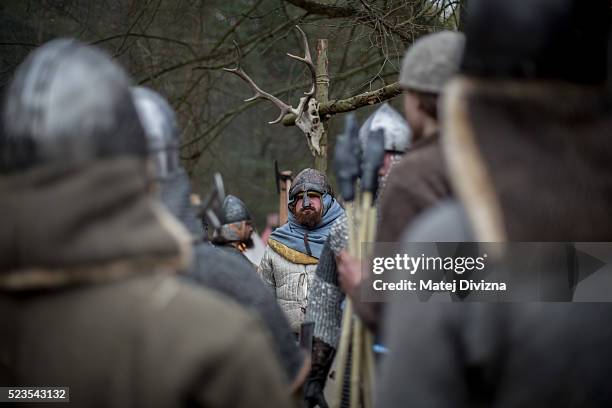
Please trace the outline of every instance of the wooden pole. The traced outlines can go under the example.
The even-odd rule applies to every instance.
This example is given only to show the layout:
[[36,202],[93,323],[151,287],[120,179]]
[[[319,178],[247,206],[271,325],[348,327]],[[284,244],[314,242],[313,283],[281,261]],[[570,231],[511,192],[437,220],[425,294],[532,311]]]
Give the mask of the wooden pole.
[[[320,105],[328,103],[329,97],[329,85],[330,83],[328,67],[328,39],[317,39],[316,56],[316,64],[315,68],[316,76],[316,90],[315,97]],[[323,125],[324,130],[320,141],[321,153],[320,155],[315,156],[315,168],[325,174],[327,173],[327,163],[328,125],[326,120]]]
[[291,171],[282,171],[280,173],[280,177],[279,184],[280,182],[279,209],[279,225],[282,225],[286,223],[288,218],[288,193],[291,187],[292,173]]

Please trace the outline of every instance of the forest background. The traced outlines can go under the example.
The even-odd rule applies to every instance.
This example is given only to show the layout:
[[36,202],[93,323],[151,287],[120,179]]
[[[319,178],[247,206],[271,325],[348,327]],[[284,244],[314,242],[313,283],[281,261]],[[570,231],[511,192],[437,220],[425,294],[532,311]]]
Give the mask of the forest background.
[[[181,159],[191,178],[194,191],[202,195],[211,187],[213,172],[221,172],[227,192],[239,196],[247,205],[259,230],[263,230],[266,214],[278,211],[278,197],[275,185],[274,160],[278,161],[280,170],[292,170],[294,175],[301,169],[315,165],[303,133],[294,126],[267,124],[278,116],[278,109],[268,101],[243,102],[254,93],[244,82],[221,68],[236,66],[235,42],[242,52],[242,67],[260,87],[295,107],[312,82],[304,64],[287,57],[286,53],[304,55],[299,32],[292,27],[299,25],[307,35],[314,59],[317,39],[328,39],[329,81],[329,100],[342,100],[393,85],[397,80],[403,53],[414,40],[424,34],[445,29],[460,29],[467,0],[15,0],[5,0],[0,3],[0,92],[4,90],[14,71],[32,49],[54,38],[71,37],[103,48],[128,70],[134,84],[150,87],[165,96],[176,111],[182,132]],[[328,119],[328,174],[333,179],[331,162],[336,137],[343,127],[343,114],[337,114]],[[356,110],[359,123],[363,122],[383,98],[370,99]],[[386,94],[392,106],[401,111],[401,99],[396,93]]]

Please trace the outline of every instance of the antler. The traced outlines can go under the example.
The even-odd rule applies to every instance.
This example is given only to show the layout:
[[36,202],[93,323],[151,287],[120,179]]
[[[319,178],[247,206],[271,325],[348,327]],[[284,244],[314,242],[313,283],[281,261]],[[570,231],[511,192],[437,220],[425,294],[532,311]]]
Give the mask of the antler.
[[311,91],[303,93],[307,96],[313,96],[315,92],[316,80],[316,73],[314,64],[312,60],[307,39],[306,35],[300,27],[296,25],[295,27],[300,33],[303,39],[305,56],[303,58],[289,53],[286,54],[292,58],[305,63],[308,67],[311,73],[312,83]]
[[246,103],[258,99],[265,99],[270,101],[276,105],[281,111],[279,117],[275,120],[267,123],[272,124],[279,123],[286,114],[291,113],[295,113],[294,109],[289,105],[285,103],[271,94],[264,91],[258,87],[255,83],[242,69],[240,65],[241,55],[238,45],[234,42],[237,52],[237,66],[234,68],[222,68],[226,71],[235,74],[245,81],[256,91],[254,96],[245,100]]
[[268,100],[277,106],[280,110],[279,117],[275,120],[267,123],[272,124],[279,123],[286,114],[292,113],[299,117],[307,106],[309,99],[315,94],[316,77],[315,68],[311,56],[306,35],[298,25],[295,26],[300,33],[303,40],[305,51],[304,57],[301,57],[287,53],[289,57],[305,63],[310,68],[312,79],[312,86],[310,91],[303,93],[306,97],[301,99],[297,109],[296,109],[282,101],[273,95],[264,91],[256,85],[249,75],[244,72],[240,66],[241,54],[238,45],[234,42],[237,52],[237,66],[234,68],[223,68],[223,70],[237,75],[251,86],[255,92],[254,96],[244,101],[249,102],[258,99],[264,99]]

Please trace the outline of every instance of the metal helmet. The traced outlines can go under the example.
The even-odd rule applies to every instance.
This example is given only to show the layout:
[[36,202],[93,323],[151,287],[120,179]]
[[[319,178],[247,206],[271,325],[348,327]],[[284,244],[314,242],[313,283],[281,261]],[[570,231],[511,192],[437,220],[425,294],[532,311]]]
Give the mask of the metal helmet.
[[224,244],[234,242],[242,242],[247,241],[249,247],[252,243],[249,237],[245,237],[243,228],[245,227],[240,225],[243,221],[251,222],[251,216],[244,202],[235,196],[231,195],[227,195],[223,201],[221,212],[220,228],[216,229],[213,234],[213,242],[217,244]]
[[460,71],[468,75],[506,79],[516,78],[521,79],[556,80],[581,84],[603,84],[607,77],[607,66],[610,20],[610,5],[608,0],[483,0],[474,0],[469,2],[466,30],[467,41]]
[[321,194],[328,194],[333,195],[333,192],[325,175],[321,172],[317,170],[309,168],[306,168],[299,173],[295,178],[289,192],[289,203],[290,205],[294,203],[297,197],[298,193],[308,191],[315,191]]
[[223,201],[222,210],[222,215],[223,219],[221,221],[222,225],[229,224],[244,221],[251,221],[251,216],[244,202],[235,196],[231,195],[227,195]]
[[402,154],[407,150],[410,143],[411,135],[411,131],[409,126],[404,117],[387,103],[383,103],[372,115],[371,114],[359,130],[359,137],[362,147],[362,151],[365,151],[368,137],[371,133],[379,129],[383,131],[384,137],[384,151]]
[[161,95],[150,89],[145,87],[132,87],[132,94],[137,111],[145,131],[148,144],[149,157],[155,162],[155,171],[157,178],[164,179],[170,174],[177,170],[180,165],[179,155],[180,139],[181,134],[178,125],[175,113],[167,101]]
[[423,36],[414,42],[412,46],[408,48],[403,60],[400,75],[399,83],[402,88],[427,93],[439,94],[446,83],[458,71],[465,42],[465,38],[462,33],[449,31],[443,31]]
[[11,172],[45,163],[80,163],[124,154],[146,157],[146,139],[130,94],[128,77],[120,66],[113,62],[110,56],[98,49],[69,39],[58,39],[50,42],[33,51],[18,68],[14,77],[8,87],[2,113],[2,130],[0,134],[0,171]]

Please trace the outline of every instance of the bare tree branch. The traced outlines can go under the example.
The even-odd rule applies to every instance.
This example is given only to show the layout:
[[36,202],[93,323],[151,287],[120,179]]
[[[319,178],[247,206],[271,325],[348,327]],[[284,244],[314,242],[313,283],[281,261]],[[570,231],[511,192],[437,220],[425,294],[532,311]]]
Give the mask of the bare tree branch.
[[213,48],[211,49],[210,53],[214,53],[232,33],[234,33],[243,21],[249,17],[251,13],[257,9],[264,0],[259,0],[248,10],[233,24],[217,42]]
[[155,35],[131,33],[124,33],[110,36],[102,39],[91,42],[90,45],[97,45],[106,42],[125,37],[130,37],[143,38],[163,41],[180,45],[185,47],[189,50],[192,55],[196,55],[192,45],[191,45],[183,41],[167,37],[159,36]]
[[[377,104],[401,94],[401,90],[397,82],[373,91],[367,92],[348,98],[340,100],[333,100],[319,106],[319,114],[324,121],[336,114],[352,111],[362,107]],[[290,114],[283,117],[282,122],[284,126],[293,126],[295,123],[295,115]]]
[[285,0],[285,1],[310,13],[313,14],[325,16],[331,18],[341,18],[355,16],[358,12],[358,10],[349,7],[345,7],[323,4],[315,1],[309,0]]
[[[183,61],[162,69],[157,72],[148,75],[138,81],[138,85],[142,85],[178,69],[179,69],[198,63],[227,56],[233,54],[234,47],[214,53],[209,53],[187,60]],[[257,34],[248,40],[243,44],[239,44],[242,50],[248,45],[262,41],[263,39],[272,37],[277,33],[285,29],[289,26],[294,25],[301,20],[305,16],[300,16],[277,27],[269,31]],[[245,56],[249,52],[244,52]],[[204,67],[203,69],[208,69],[208,67]],[[226,62],[223,66],[227,65]]]

